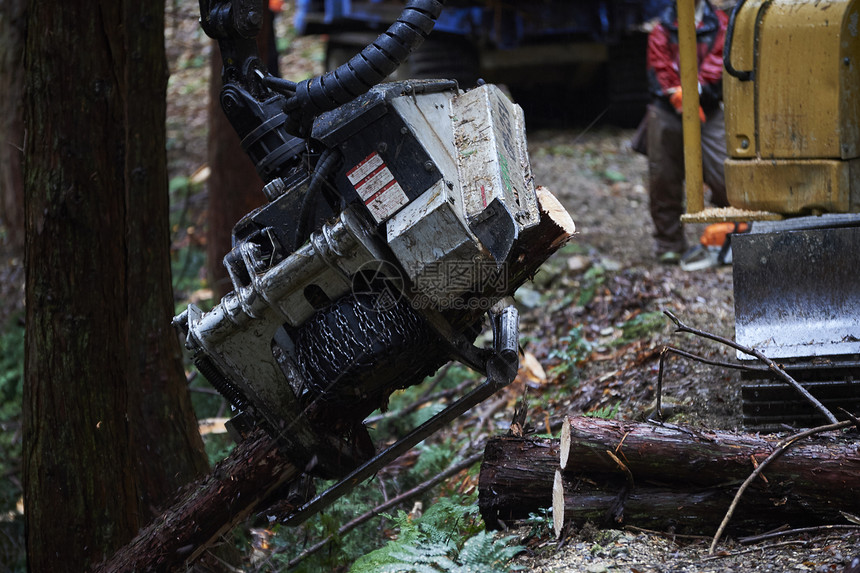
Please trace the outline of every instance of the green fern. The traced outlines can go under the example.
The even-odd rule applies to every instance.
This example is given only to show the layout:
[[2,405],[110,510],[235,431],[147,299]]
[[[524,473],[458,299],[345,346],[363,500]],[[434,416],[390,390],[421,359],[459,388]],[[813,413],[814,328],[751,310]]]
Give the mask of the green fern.
[[515,536],[509,536],[497,539],[493,534],[483,531],[477,535],[467,539],[457,558],[462,564],[451,572],[453,573],[488,573],[498,571],[524,549],[521,545],[510,545]]
[[383,565],[378,569],[379,573],[438,573],[442,571],[450,571],[458,565],[447,556],[457,548],[443,543],[424,543],[418,546],[400,545],[398,550],[388,553],[394,562]]
[[403,511],[391,518],[400,531],[397,539],[357,560],[350,569],[351,573],[496,573],[512,570],[507,564],[523,547],[510,544],[513,537],[498,538],[482,529],[476,504],[464,505],[462,498],[441,498],[421,518],[412,519]]

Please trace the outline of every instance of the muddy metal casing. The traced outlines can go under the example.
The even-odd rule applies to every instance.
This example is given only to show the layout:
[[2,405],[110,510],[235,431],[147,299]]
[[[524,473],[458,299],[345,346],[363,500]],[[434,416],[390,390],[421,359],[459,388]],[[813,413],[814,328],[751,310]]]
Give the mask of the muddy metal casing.
[[[256,234],[236,240],[234,260],[242,272],[231,272],[234,290],[206,313],[193,305],[174,319],[200,371],[229,391],[231,402],[254,419],[265,421],[295,457],[306,462],[315,456],[330,473],[355,463],[350,445],[334,435],[319,435],[307,420],[302,401],[309,384],[300,366],[297,348],[305,325],[362,291],[364,271],[371,271],[392,284],[411,283],[408,295],[423,294],[427,299],[410,299],[411,306],[439,336],[457,336],[439,311],[454,306],[441,303],[459,301],[467,311],[487,292],[496,292],[479,271],[490,270],[505,278],[504,264],[521,231],[538,223],[540,216],[527,155],[522,112],[491,84],[465,92],[452,88],[453,83],[429,81],[379,85],[339,110],[319,117],[312,132],[315,139],[342,153],[344,165],[334,180],[348,204],[338,216],[327,221],[298,249],[277,257],[260,249]],[[378,341],[393,336],[360,323],[349,338]],[[280,213],[290,193],[285,193],[263,208]],[[346,348],[346,341],[331,336],[326,347]],[[275,243],[281,233],[259,234]],[[259,217],[255,221],[279,221],[279,216]],[[332,302],[320,309],[318,294]],[[398,300],[406,292],[385,292]],[[439,355],[427,348],[428,361]]]
[[728,158],[725,165],[726,184],[729,201],[734,207],[788,214],[860,211],[860,0],[834,0],[818,2],[791,0],[749,0],[739,10],[735,21],[729,58],[731,67],[749,75],[741,78],[726,71],[723,90],[725,103]]
[[528,159],[522,110],[514,104],[494,85],[487,84],[459,94],[442,93],[420,99],[408,97],[395,98],[391,103],[393,109],[413,130],[434,134],[421,138],[428,155],[442,174],[442,178],[385,222],[387,242],[416,290],[426,296],[432,306],[443,306],[472,289],[483,279],[475,273],[489,272],[503,263],[521,230],[537,224],[539,217],[534,184]]
[[[780,222],[758,222],[753,224],[752,232],[734,236],[732,240],[734,270],[735,316],[735,337],[740,344],[757,349],[773,359],[860,355],[860,283],[857,279],[857,271],[860,266],[860,216],[832,214],[818,217],[803,217]],[[752,358],[738,351],[738,358]]]

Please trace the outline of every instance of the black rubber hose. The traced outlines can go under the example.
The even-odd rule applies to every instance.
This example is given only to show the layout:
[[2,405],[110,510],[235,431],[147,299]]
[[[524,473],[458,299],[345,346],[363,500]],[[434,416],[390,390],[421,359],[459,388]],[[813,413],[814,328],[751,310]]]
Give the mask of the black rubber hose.
[[724,61],[724,67],[727,73],[741,81],[751,81],[753,75],[751,71],[745,71],[737,70],[733,65],[731,59],[732,46],[736,19],[739,12],[747,0],[739,0],[736,4],[731,12],[725,35],[723,59]]
[[328,177],[341,159],[341,154],[339,150],[335,149],[326,149],[321,155],[310,181],[306,192],[301,204],[298,222],[295,232],[293,250],[298,249],[308,233],[308,229],[311,212],[311,208],[320,189]]
[[323,75],[300,82],[296,87],[295,95],[287,101],[285,107],[294,123],[304,127],[317,115],[336,108],[367,92],[393,72],[405,60],[412,50],[420,46],[432,30],[444,4],[444,0],[410,0],[396,21],[372,43],[347,62],[336,69]]

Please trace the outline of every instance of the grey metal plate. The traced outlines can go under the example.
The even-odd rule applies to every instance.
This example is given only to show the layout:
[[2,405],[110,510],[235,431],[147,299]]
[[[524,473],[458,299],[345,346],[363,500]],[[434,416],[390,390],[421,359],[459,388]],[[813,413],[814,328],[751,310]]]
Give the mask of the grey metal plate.
[[[736,339],[741,344],[758,349],[771,358],[801,358],[823,356],[842,356],[860,353],[860,227],[790,230],[736,235],[732,238]],[[745,359],[750,357],[739,352],[737,357]]]

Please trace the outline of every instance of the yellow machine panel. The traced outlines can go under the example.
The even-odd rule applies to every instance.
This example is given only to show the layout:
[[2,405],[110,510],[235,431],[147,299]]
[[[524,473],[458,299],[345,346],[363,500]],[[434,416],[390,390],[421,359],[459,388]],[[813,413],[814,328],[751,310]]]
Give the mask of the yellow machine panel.
[[860,211],[860,171],[856,160],[860,155],[860,0],[827,0],[818,2],[794,0],[749,0],[741,6],[735,18],[724,78],[724,95],[729,159],[726,163],[726,179],[729,201],[735,207],[789,214]]

